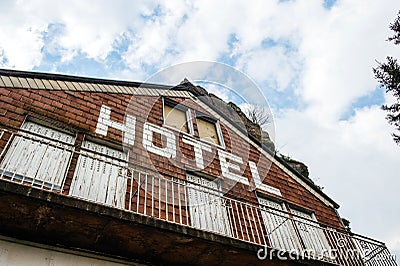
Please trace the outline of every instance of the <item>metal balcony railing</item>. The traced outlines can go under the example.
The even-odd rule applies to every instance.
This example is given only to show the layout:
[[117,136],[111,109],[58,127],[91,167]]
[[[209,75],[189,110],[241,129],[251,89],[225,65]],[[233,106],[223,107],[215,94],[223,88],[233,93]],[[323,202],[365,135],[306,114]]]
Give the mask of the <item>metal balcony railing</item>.
[[224,236],[259,245],[260,249],[257,255],[261,259],[267,255],[265,248],[269,249],[268,255],[283,256],[287,259],[312,259],[345,266],[372,265],[398,265],[384,243],[337,228],[332,228],[295,212],[289,212],[264,204],[262,200],[257,203],[245,201],[222,194],[219,181],[210,181],[196,176],[188,175],[186,180],[163,176],[139,170],[128,163],[123,153],[85,140],[78,151],[74,146],[74,139],[46,131],[44,135],[39,127],[36,134],[22,129],[17,132],[1,129],[0,134],[0,179],[38,188],[129,211],[185,226],[192,227]]

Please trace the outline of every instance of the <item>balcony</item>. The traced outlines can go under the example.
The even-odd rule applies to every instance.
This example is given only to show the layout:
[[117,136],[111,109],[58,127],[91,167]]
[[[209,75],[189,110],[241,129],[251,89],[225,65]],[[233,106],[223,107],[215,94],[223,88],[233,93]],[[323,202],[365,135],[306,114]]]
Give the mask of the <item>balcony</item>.
[[[128,162],[125,153],[84,140],[78,150],[74,145],[74,138],[49,130],[44,134],[39,126],[35,130],[26,128],[15,131],[1,128],[0,135],[0,170],[2,209],[13,207],[1,217],[2,233],[31,240],[38,240],[47,243],[87,249],[123,257],[129,257],[128,252],[147,254],[146,247],[136,244],[134,251],[120,243],[127,240],[125,234],[136,234],[141,231],[142,239],[147,238],[157,242],[152,248],[152,252],[163,252],[155,248],[163,249],[160,242],[169,240],[168,233],[159,231],[160,228],[175,233],[175,246],[178,241],[182,248],[192,245],[198,249],[201,245],[193,243],[195,239],[204,239],[203,252],[213,243],[219,247],[214,250],[224,250],[224,244],[249,249],[254,262],[266,259],[301,261],[306,264],[320,264],[349,266],[364,265],[397,265],[384,243],[337,228],[332,228],[320,223],[300,212],[287,212],[263,199],[256,202],[248,202],[221,192],[219,182],[206,180],[190,173],[185,181],[169,176],[163,176]],[[96,248],[99,238],[104,237],[103,232],[92,239],[87,232],[92,228],[110,227],[110,223],[118,226],[119,240],[110,237],[122,251],[114,253],[107,243]],[[13,211],[23,213],[19,218],[28,218],[31,212],[35,211],[32,221],[22,225],[14,222]],[[99,215],[112,216],[120,221],[110,220],[104,225]],[[151,225],[158,229],[152,232],[147,226],[144,230],[140,224]],[[238,255],[236,249],[230,254],[233,262]],[[168,256],[175,256],[179,251],[169,250]],[[40,229],[45,219],[47,223],[47,228]],[[43,201],[50,206],[43,209]],[[82,223],[80,229],[77,223],[80,218]],[[90,217],[84,211],[93,213]],[[73,212],[80,208],[79,214]],[[86,235],[82,239],[79,234]],[[65,216],[71,216],[69,220]]]

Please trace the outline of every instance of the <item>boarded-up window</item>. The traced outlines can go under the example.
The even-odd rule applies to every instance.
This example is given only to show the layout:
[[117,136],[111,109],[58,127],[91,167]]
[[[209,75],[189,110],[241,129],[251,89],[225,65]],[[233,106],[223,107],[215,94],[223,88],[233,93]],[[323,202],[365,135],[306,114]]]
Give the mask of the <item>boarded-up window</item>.
[[5,175],[15,181],[23,183],[30,183],[34,186],[38,186],[48,188],[54,190],[60,190],[63,183],[70,160],[72,152],[72,145],[75,139],[72,135],[33,122],[27,121],[20,127],[26,131],[19,134],[22,136],[15,136],[5,156],[0,165],[0,175]]
[[214,144],[220,145],[221,143],[219,137],[217,125],[217,123],[206,119],[201,118],[197,118],[196,120],[200,138],[209,142],[216,143]]
[[301,238],[304,244],[306,249],[313,251],[315,256],[328,255],[326,250],[330,250],[330,247],[326,237],[323,231],[319,225],[314,215],[310,213],[306,213],[295,209],[290,209],[292,214],[297,215],[293,217],[296,226],[299,232]]
[[176,107],[168,106],[170,105],[165,105],[164,108],[164,124],[177,129],[183,132],[188,133],[189,133],[188,122],[186,112]]
[[269,200],[259,197],[258,200],[260,204],[262,211],[262,215],[266,229],[267,229],[267,234],[270,243],[273,248],[277,248],[288,251],[302,251],[302,247],[299,239],[295,231],[293,223],[288,214],[284,212],[285,208],[282,204]]
[[120,208],[124,208],[126,188],[127,186],[126,175],[127,155],[123,152],[86,140],[82,144],[81,156],[79,156],[70,191],[70,195],[71,195]]
[[217,182],[211,181],[201,177],[191,175],[187,175],[187,180],[195,184],[189,183],[187,191],[188,191],[189,210],[191,225],[197,228],[206,230],[231,236],[231,230],[224,199],[220,191],[220,187]]

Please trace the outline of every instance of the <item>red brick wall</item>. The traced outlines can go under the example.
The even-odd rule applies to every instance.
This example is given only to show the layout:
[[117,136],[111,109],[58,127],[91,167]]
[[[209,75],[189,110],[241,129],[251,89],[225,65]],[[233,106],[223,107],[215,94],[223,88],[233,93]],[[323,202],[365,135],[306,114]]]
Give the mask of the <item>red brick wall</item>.
[[[174,131],[179,141],[176,160],[172,163],[166,158],[148,152],[142,147],[143,123],[147,121],[162,127],[163,122],[162,115],[162,102],[161,98],[146,96],[135,96],[123,94],[110,94],[94,92],[81,92],[46,90],[0,88],[0,126],[19,128],[28,114],[44,118],[74,130],[82,137],[84,133],[92,136],[119,144],[123,141],[121,131],[112,128],[108,128],[108,133],[106,137],[96,134],[95,131],[100,109],[103,104],[111,108],[111,120],[123,123],[125,114],[128,113],[136,117],[136,130],[135,145],[131,147],[130,158],[134,163],[144,167],[154,166],[155,170],[168,177],[186,178],[185,167],[196,168],[193,162],[194,156],[193,147],[182,142],[181,133]],[[248,160],[256,162],[261,178],[265,178],[263,183],[277,188],[281,191],[283,200],[287,202],[313,211],[319,222],[335,227],[342,227],[340,222],[334,210],[326,205],[275,165],[273,164],[255,148],[250,146],[227,125],[221,124],[226,146],[226,151],[243,158],[244,162],[241,166],[241,170],[252,185],[251,173],[248,166]],[[254,203],[257,202],[254,191],[239,182],[232,187],[231,181],[226,179],[223,183],[225,187],[231,188],[227,195],[238,197]],[[221,177],[221,170],[216,152],[216,147],[212,146],[213,153],[203,153],[205,160],[211,163],[202,171],[214,176]],[[183,104],[206,113],[206,111],[196,105],[193,101],[185,99]],[[159,146],[163,146],[163,140],[155,135],[153,142]],[[184,101],[177,97],[176,101]],[[194,133],[198,135],[196,127]],[[0,144],[4,147],[4,142]]]

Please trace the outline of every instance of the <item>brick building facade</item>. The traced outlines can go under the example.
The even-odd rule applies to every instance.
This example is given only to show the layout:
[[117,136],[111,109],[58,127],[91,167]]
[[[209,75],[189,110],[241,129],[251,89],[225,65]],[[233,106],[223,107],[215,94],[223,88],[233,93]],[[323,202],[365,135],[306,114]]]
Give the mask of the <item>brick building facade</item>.
[[[339,206],[308,179],[298,173],[206,100],[207,95],[200,95],[194,86],[188,82],[172,87],[161,85],[98,79],[20,71],[0,70],[0,153],[0,207],[3,211],[0,217],[1,248],[4,254],[0,258],[15,259],[7,246],[19,245],[15,252],[23,252],[28,245],[52,252],[37,259],[62,261],[61,254],[110,263],[137,264],[292,265],[311,264],[358,265],[396,265],[392,259],[378,260],[379,255],[389,255],[384,244],[346,231],[336,210]],[[356,251],[357,256],[346,257],[347,250]],[[282,260],[281,255],[290,260]]]

